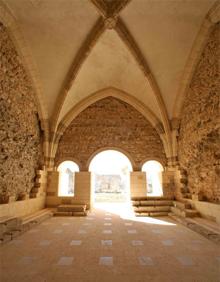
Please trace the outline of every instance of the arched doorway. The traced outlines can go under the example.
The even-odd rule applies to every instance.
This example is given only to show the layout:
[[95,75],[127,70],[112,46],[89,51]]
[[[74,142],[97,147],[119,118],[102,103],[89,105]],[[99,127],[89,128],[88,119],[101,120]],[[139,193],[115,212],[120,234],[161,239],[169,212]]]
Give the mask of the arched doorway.
[[71,161],[64,161],[59,165],[57,170],[59,171],[59,181],[58,192],[58,196],[63,197],[72,197],[74,196],[75,180],[75,172],[79,172],[79,167],[75,162]]
[[98,203],[105,203],[103,202],[112,203],[124,203],[130,201],[130,173],[132,170],[132,166],[130,161],[127,156],[120,152],[115,150],[106,150],[97,154],[91,161],[89,166],[89,170],[92,174],[92,198],[93,202]]
[[162,177],[163,167],[159,162],[154,160],[150,160],[150,161],[145,162],[142,167],[142,171],[146,172],[146,181],[147,185],[146,190],[146,194],[149,196],[163,196],[162,181]]

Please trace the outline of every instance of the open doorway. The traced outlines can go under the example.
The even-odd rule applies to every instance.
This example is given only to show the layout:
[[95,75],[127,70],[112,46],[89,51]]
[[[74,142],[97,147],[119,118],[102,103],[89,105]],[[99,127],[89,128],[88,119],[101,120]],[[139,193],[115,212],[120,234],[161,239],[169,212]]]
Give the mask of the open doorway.
[[122,153],[118,151],[114,150],[106,150],[97,154],[92,160],[89,167],[89,170],[92,174],[92,199],[93,203],[126,203],[130,201],[130,172],[132,171],[132,167],[131,163],[127,157]]

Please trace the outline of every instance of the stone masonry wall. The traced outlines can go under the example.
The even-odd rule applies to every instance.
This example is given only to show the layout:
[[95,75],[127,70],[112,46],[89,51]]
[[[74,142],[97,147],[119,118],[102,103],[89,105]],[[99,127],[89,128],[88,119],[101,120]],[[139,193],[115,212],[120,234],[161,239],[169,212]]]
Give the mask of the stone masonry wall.
[[0,195],[5,194],[17,198],[20,193],[29,193],[34,184],[35,172],[39,165],[42,153],[41,144],[40,130],[36,104],[32,87],[29,79],[18,55],[5,27],[0,22]]
[[190,87],[183,106],[180,126],[179,147],[179,159],[181,168],[185,170],[188,177],[188,189],[192,195],[203,195],[205,199],[215,202],[220,202],[220,22],[213,29],[196,68]]
[[129,153],[133,160],[138,166],[146,159],[155,159],[159,160],[163,163],[166,163],[166,159],[161,139],[160,138],[156,131],[146,119],[146,118],[135,109],[133,107],[122,101],[112,97],[108,97],[93,104],[79,114],[68,127],[61,138],[59,143],[55,161],[56,165],[61,161],[70,159],[74,159],[80,162],[82,170],[86,170],[86,165],[90,157],[98,150],[107,147],[114,147],[125,151]]

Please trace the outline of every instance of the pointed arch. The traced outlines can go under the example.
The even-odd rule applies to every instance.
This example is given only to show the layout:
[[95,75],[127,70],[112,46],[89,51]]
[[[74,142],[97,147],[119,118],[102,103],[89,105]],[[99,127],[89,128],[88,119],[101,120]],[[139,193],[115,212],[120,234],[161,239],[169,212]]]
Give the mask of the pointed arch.
[[110,87],[98,91],[92,94],[80,102],[69,111],[60,122],[56,132],[54,133],[53,138],[51,145],[51,153],[50,158],[54,158],[57,150],[59,141],[65,130],[69,126],[73,119],[80,114],[80,113],[91,105],[98,101],[108,97],[113,97],[125,102],[133,107],[147,119],[150,123],[156,130],[162,141],[165,151],[168,146],[166,142],[167,142],[163,135],[164,135],[164,131],[163,126],[158,119],[151,110],[137,99],[125,92],[116,88]]
[[137,110],[141,113],[149,120],[153,127],[156,127],[158,123],[159,125],[159,120],[156,116],[150,109],[137,99],[131,95],[122,90],[118,89],[114,87],[109,87],[100,90],[90,95],[75,106],[66,114],[60,123],[61,124],[65,126],[65,128],[69,125],[72,120],[81,112],[89,106],[94,103],[100,100],[110,96],[116,98],[125,102],[131,105]]

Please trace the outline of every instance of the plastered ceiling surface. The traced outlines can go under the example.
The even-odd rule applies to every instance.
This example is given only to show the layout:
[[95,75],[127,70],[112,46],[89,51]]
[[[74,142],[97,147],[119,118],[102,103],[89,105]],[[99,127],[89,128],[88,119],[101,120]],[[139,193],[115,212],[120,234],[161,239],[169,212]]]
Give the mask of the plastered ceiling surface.
[[85,38],[98,17],[98,13],[91,3],[87,1],[69,0],[6,0],[4,2],[10,9],[18,22],[25,40],[28,45],[39,75],[41,85],[49,116],[51,116],[54,109],[57,97],[74,57],[81,46]]
[[190,0],[186,1],[178,0],[134,0],[125,8],[121,15],[126,24],[144,55],[148,63],[151,70],[155,77],[160,89],[170,118],[172,113],[175,99],[187,59],[189,55],[194,41],[198,33],[202,23],[207,13],[215,1],[203,0]]
[[148,82],[135,60],[125,45],[114,30],[106,30],[97,43],[89,56],[83,65],[66,99],[61,112],[60,119],[72,108],[72,106],[86,98],[89,93],[94,93],[101,89],[112,87],[114,87],[129,93],[152,109],[159,118],[160,113],[157,105],[156,100]]
[[[58,96],[63,86],[65,79],[77,53],[100,15],[97,8],[90,0],[0,0],[6,5],[15,18],[22,32],[24,38],[30,50],[39,78],[49,118],[56,111]],[[172,118],[171,114],[186,63],[194,42],[206,15],[213,4],[215,0],[131,0],[119,15],[124,22],[148,64],[158,86],[165,104],[169,117]],[[158,104],[150,84],[127,47],[119,37],[115,30],[106,30],[100,37],[83,63],[65,99],[58,118],[60,120],[78,103],[95,92],[108,87],[114,87],[122,90],[132,95],[150,108],[159,119],[161,118]]]

